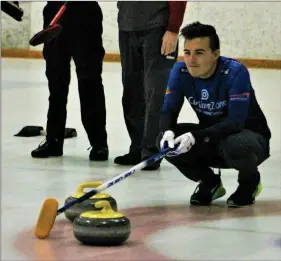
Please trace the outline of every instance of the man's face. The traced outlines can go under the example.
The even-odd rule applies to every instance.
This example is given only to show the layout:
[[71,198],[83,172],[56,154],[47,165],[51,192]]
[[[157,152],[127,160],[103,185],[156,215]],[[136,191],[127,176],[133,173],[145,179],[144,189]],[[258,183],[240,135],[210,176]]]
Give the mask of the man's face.
[[219,49],[213,52],[210,48],[209,41],[209,37],[203,37],[201,38],[195,38],[191,40],[185,40],[184,47],[184,60],[190,74],[194,77],[203,78],[207,78],[211,76],[215,70],[217,60],[220,54]]

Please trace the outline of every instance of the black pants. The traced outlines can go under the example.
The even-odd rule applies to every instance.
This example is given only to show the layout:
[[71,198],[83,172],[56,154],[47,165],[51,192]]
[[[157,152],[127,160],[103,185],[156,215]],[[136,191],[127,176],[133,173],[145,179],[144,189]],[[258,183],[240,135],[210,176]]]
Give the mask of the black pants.
[[[66,11],[61,18],[60,22],[63,27],[61,34],[55,39],[49,42],[44,45],[43,54],[46,61],[46,75],[48,80],[50,96],[49,97],[49,106],[47,124],[47,141],[56,138],[63,142],[64,132],[67,114],[66,108],[71,76],[70,66],[71,58],[73,58],[76,68],[80,101],[82,122],[92,146],[107,146],[106,117],[105,98],[102,80],[102,70],[103,60],[105,52],[103,47],[102,36],[103,31],[102,22],[103,18],[101,10],[97,2],[70,2],[67,7]],[[55,15],[61,5],[55,2],[49,2],[45,7],[43,12],[44,16],[44,28],[48,25]]]
[[166,58],[166,56],[161,55],[162,38],[166,30],[165,28],[157,28],[144,31],[129,32],[119,31],[119,42],[122,70],[123,94],[122,101],[124,117],[126,125],[131,141],[130,152],[142,152],[143,157],[149,156],[157,151],[155,141],[159,133],[159,126],[160,114],[166,89],[170,71],[177,58],[177,50],[174,55],[175,59],[171,60]]
[[[225,139],[216,144],[211,144],[197,141],[189,152],[180,155],[175,157],[166,157],[166,160],[172,164],[186,177],[196,182],[200,180],[210,182],[214,175],[211,168],[231,168],[239,171],[238,182],[249,182],[256,179],[258,175],[258,171],[257,169],[260,164],[269,157],[269,141],[259,134],[246,129],[245,129],[238,133],[230,135]],[[178,124],[175,133],[176,137],[193,130],[200,129],[199,124],[190,124]],[[157,140],[157,144],[159,144],[162,137],[160,135]]]

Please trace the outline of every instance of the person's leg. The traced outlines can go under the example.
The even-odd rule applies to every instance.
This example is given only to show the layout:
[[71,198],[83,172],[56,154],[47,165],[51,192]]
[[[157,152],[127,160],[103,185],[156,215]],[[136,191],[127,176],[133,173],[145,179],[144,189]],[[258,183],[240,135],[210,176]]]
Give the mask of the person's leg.
[[[172,54],[175,59],[170,59],[161,54],[162,38],[167,28],[157,28],[145,31],[140,34],[142,44],[144,64],[144,94],[146,106],[145,113],[144,131],[142,147],[142,159],[147,158],[158,152],[155,142],[159,132],[159,123],[161,111],[163,104],[165,92],[167,85],[170,71],[177,59],[178,49]],[[158,162],[145,168],[144,170],[157,170],[160,166],[160,162]]]
[[[46,142],[31,152],[32,157],[44,158],[51,156],[59,156],[63,155],[63,147],[64,135],[67,113],[66,109],[67,103],[67,99],[70,81],[70,61],[71,57],[67,45],[67,36],[64,29],[58,37],[44,44],[43,51],[43,55],[46,62],[46,69],[45,73],[48,80],[49,94],[49,107],[47,117],[46,138]],[[49,24],[59,6],[47,5],[44,10],[44,28]]]
[[220,144],[220,154],[230,168],[233,168],[239,171],[238,181],[239,185],[236,191],[229,197],[228,202],[228,206],[242,206],[254,204],[256,196],[260,193],[262,188],[260,178],[260,174],[258,170],[258,166],[269,157],[269,142],[264,139],[261,135],[246,129],[239,133],[231,135],[224,140]]
[[71,24],[70,41],[69,43],[76,69],[78,83],[78,87],[80,99],[81,113],[82,122],[92,148],[89,158],[91,160],[108,160],[108,150],[106,124],[106,109],[104,87],[103,88],[102,78],[103,60],[105,52],[102,39],[103,28],[102,23],[103,18],[101,9],[97,2],[81,3],[76,3],[75,9],[71,11],[71,16],[74,20],[69,23]]
[[[219,165],[223,166],[223,162],[218,153],[218,146],[204,143],[196,142],[189,152],[173,157],[165,157],[166,160],[173,165],[186,177],[191,180],[195,182],[200,182],[190,200],[190,203],[196,205],[209,205],[214,200],[221,197],[225,194],[225,189],[223,188],[221,180],[219,175],[214,174],[213,170],[208,166]],[[200,126],[196,124],[178,124],[175,133],[176,137],[187,132],[194,130],[200,129]],[[161,136],[157,137],[157,144],[160,144]]]
[[114,162],[117,164],[126,165],[134,165],[139,163],[141,159],[141,152],[143,135],[144,121],[145,106],[143,90],[143,59],[141,50],[136,32],[129,32],[119,31],[119,44],[121,61],[122,71],[123,94],[122,99],[123,113],[125,122],[129,136],[130,136],[131,142],[129,153],[115,158]]

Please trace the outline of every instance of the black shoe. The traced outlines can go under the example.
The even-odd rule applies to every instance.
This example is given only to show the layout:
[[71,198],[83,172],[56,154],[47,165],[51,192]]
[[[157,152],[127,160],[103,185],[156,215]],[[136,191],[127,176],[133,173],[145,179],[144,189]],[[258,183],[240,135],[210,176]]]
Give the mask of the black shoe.
[[108,147],[93,147],[91,151],[90,150],[89,160],[94,161],[107,161],[109,156],[109,154]]
[[45,141],[42,145],[40,144],[37,149],[36,149],[31,152],[31,156],[35,158],[47,158],[51,156],[53,157],[62,156],[63,154],[63,143],[58,141],[57,139],[54,139],[50,141]]
[[122,156],[119,156],[115,158],[114,163],[121,165],[135,165],[140,163],[141,161],[141,153],[139,152],[129,152],[129,153]]
[[262,185],[260,181],[260,176],[258,176],[258,178],[252,181],[240,181],[237,190],[228,198],[227,203],[228,207],[243,207],[251,205],[255,203],[255,198],[259,195],[262,190]]
[[211,204],[213,200],[217,199],[225,195],[226,191],[219,177],[216,182],[210,183],[204,182],[200,182],[198,186],[196,188],[192,196],[191,195],[190,203],[193,205],[200,205],[204,206],[209,205]]

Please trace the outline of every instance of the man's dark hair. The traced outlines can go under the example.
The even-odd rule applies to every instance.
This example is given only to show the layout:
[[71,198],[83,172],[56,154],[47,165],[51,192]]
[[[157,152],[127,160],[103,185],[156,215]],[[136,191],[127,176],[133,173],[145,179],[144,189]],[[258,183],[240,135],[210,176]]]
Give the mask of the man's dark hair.
[[214,51],[220,48],[220,41],[218,36],[214,27],[210,25],[201,24],[200,22],[195,22],[190,24],[189,24],[182,28],[181,31],[181,36],[183,36],[185,40],[191,40],[195,38],[197,38],[208,37],[209,39],[210,44],[210,48],[213,52]]

